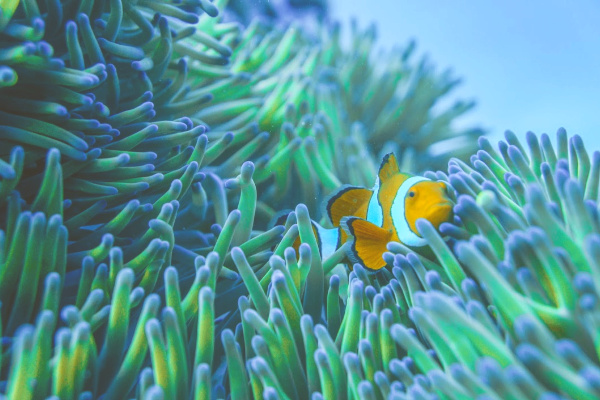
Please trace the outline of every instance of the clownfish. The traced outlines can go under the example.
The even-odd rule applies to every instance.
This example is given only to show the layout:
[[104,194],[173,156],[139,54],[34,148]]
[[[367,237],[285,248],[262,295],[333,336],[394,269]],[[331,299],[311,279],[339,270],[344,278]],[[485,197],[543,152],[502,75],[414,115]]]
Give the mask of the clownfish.
[[331,195],[324,204],[327,217],[333,228],[327,229],[313,221],[313,228],[322,259],[326,259],[348,240],[353,240],[346,256],[350,262],[360,264],[372,272],[376,272],[386,265],[382,255],[387,251],[387,243],[391,241],[400,242],[412,248],[421,247],[427,244],[426,240],[420,236],[416,228],[416,221],[421,218],[427,219],[437,230],[442,223],[453,220],[453,203],[448,196],[446,184],[420,176],[416,176],[400,172],[395,155],[389,152],[383,159],[373,189],[353,186],[343,186]]

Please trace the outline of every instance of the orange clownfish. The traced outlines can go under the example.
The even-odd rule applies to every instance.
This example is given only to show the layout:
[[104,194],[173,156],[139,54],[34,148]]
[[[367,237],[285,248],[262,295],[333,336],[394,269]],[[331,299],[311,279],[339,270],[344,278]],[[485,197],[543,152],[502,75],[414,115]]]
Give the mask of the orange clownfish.
[[343,186],[325,202],[325,210],[333,229],[327,229],[313,222],[313,227],[322,258],[326,259],[351,237],[353,241],[346,257],[353,263],[358,263],[374,273],[386,265],[382,256],[387,250],[387,242],[398,241],[410,247],[421,247],[427,244],[426,240],[419,235],[416,228],[416,221],[421,218],[428,219],[437,230],[442,223],[453,220],[453,203],[448,196],[446,183],[436,182],[424,177],[400,173],[395,155],[391,153],[385,156],[380,167],[374,187],[370,189],[352,186]]

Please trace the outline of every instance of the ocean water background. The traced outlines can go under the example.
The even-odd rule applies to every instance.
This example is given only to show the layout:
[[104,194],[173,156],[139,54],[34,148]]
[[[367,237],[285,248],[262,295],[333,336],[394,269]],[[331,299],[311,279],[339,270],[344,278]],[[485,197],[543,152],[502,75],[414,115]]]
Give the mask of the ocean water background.
[[419,54],[427,53],[431,61],[440,69],[451,67],[457,76],[463,78],[463,83],[449,98],[477,99],[477,107],[456,121],[467,126],[480,125],[488,130],[488,134],[493,143],[502,138],[505,130],[510,129],[521,138],[529,131],[553,135],[558,127],[565,127],[568,133],[581,135],[589,150],[600,150],[600,23],[600,2],[593,0],[582,0],[575,2],[548,0],[485,2],[461,0],[447,2],[436,0],[331,0],[330,5],[331,18],[343,21],[346,32],[351,17],[355,17],[362,27],[375,21],[379,35],[378,46],[389,48],[415,37]]

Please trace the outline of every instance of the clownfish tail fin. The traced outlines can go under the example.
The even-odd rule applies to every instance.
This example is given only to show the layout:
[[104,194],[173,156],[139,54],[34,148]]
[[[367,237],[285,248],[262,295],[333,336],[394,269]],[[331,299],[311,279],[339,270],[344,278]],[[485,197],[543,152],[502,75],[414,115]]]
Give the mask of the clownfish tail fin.
[[[325,230],[315,222],[311,220],[312,230],[316,240],[319,253],[322,253],[323,249],[323,245],[321,235],[321,230]],[[299,234],[293,242],[292,247],[295,250],[297,259],[299,259],[300,254],[299,249],[301,242],[302,244]],[[284,222],[285,224],[285,217]]]
[[348,217],[343,219],[342,225],[345,230],[353,239],[349,250],[348,257],[351,261],[362,265],[369,270],[373,272],[377,271],[386,266],[386,262],[383,259],[383,255],[387,250],[387,243],[392,239],[392,233],[368,221],[357,217]]
[[290,221],[290,225],[294,223],[295,223],[295,212],[293,216],[292,217],[293,210],[287,209],[288,210],[283,210],[276,213],[274,215],[269,222],[268,225],[269,228],[279,225],[287,226],[288,219],[293,218],[293,221]]

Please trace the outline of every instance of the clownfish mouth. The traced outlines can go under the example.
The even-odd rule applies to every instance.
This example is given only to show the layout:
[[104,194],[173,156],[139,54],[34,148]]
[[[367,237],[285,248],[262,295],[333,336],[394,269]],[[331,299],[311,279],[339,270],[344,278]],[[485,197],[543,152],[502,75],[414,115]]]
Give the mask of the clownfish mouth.
[[442,201],[444,202],[437,203],[428,207],[428,214],[436,214],[442,211],[447,212],[452,210],[454,206],[454,203],[450,201]]
[[453,209],[454,203],[448,201],[444,201],[429,207],[427,214],[427,218],[437,230],[443,222],[451,221],[453,217]]

